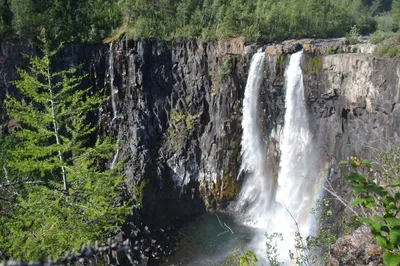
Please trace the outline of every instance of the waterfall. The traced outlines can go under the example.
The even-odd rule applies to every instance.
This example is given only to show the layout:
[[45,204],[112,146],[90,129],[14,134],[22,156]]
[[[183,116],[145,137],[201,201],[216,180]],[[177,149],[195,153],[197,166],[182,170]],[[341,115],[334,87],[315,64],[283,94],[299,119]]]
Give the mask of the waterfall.
[[[118,117],[118,113],[116,101],[116,98],[118,94],[118,88],[114,86],[114,65],[113,48],[113,44],[111,41],[109,48],[109,67],[110,85],[111,101],[112,109],[112,113],[113,117],[112,118],[110,127],[113,128],[114,123]],[[113,168],[117,162],[119,154],[119,149],[118,147],[113,157],[110,167]],[[117,138],[117,143],[120,141],[119,136]]]
[[109,66],[110,86],[111,100],[113,116],[112,118],[112,122],[117,118],[118,112],[116,102],[116,97],[118,94],[118,88],[115,88],[114,85],[114,66],[113,47],[113,43],[111,42],[109,47]]
[[241,172],[249,173],[248,177],[244,186],[243,186],[237,206],[237,210],[246,210],[246,223],[254,225],[261,222],[265,215],[264,211],[269,209],[271,190],[271,179],[266,176],[264,146],[260,136],[257,111],[258,107],[258,99],[260,87],[263,80],[262,75],[265,59],[265,53],[261,52],[256,54],[252,57],[243,103],[243,114],[242,125],[243,131],[241,143],[242,151],[242,161]]
[[316,179],[318,175],[318,167],[316,167],[316,152],[312,140],[312,135],[310,131],[304,93],[302,71],[300,65],[302,51],[292,55],[285,75],[286,95],[285,99],[286,105],[285,122],[283,130],[283,138],[281,141],[281,151],[280,170],[278,182],[278,188],[276,196],[276,201],[285,207],[285,213],[289,212],[298,223],[300,231],[307,235],[311,233],[309,226],[308,220],[310,212],[315,200],[316,188],[319,185]]
[[[252,59],[243,102],[243,119],[242,124],[243,130],[242,143],[242,169],[247,175],[235,209],[241,213],[242,220],[245,224],[258,228],[258,234],[279,232],[283,234],[284,240],[278,248],[282,260],[288,263],[288,249],[294,249],[294,236],[297,229],[304,236],[315,233],[315,219],[310,213],[318,196],[320,186],[319,177],[318,157],[312,141],[312,135],[310,131],[304,93],[302,70],[300,66],[302,51],[292,55],[288,66],[285,72],[286,104],[285,122],[279,143],[281,153],[278,180],[274,180],[271,170],[266,168],[266,148],[259,131],[257,108],[259,91],[262,80],[264,55],[260,53],[255,54]],[[253,244],[261,256],[265,257],[265,238],[259,235],[254,238]]]

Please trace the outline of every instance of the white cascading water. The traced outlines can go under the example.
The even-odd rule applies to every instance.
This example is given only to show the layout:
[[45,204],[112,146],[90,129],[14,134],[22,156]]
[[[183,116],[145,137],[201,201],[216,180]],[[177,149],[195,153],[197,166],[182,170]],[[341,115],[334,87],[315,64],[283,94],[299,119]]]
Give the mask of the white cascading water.
[[[246,171],[248,175],[239,197],[236,209],[242,213],[244,223],[257,228],[263,232],[273,233],[277,232],[283,234],[284,240],[278,248],[281,260],[288,264],[288,249],[294,249],[294,236],[297,229],[296,222],[301,234],[305,236],[314,234],[316,229],[314,219],[310,213],[318,197],[318,188],[322,187],[319,181],[319,169],[316,151],[313,147],[310,131],[303,87],[303,77],[300,65],[302,52],[299,52],[291,56],[289,65],[285,71],[286,105],[285,121],[280,144],[281,156],[279,165],[280,169],[277,182],[273,180],[272,170],[266,168],[266,145],[262,143],[259,130],[257,110],[259,89],[262,81],[262,72],[264,57],[262,53],[257,53],[252,60],[243,103],[243,119],[242,124],[243,130],[242,143],[242,171]],[[265,251],[265,238],[258,235],[254,240],[255,249],[264,257]]]
[[246,208],[245,223],[255,225],[262,222],[263,218],[265,217],[264,210],[268,210],[271,200],[269,196],[272,188],[271,179],[266,176],[264,146],[260,136],[258,121],[258,116],[257,112],[259,91],[263,78],[262,74],[265,60],[265,52],[259,52],[254,55],[251,62],[243,103],[243,112],[242,127],[243,131],[241,143],[242,162],[241,171],[250,173],[242,190],[237,206],[238,211]]
[[[118,90],[119,89],[114,86],[114,65],[113,48],[113,44],[111,41],[109,51],[109,66],[110,86],[111,98],[112,112],[113,116],[111,122],[111,127],[113,127],[113,125],[118,117],[118,113],[116,101],[116,97],[118,94]],[[117,162],[119,154],[119,147],[113,157],[113,159],[111,163],[111,169],[114,167]],[[117,141],[118,143],[119,141],[119,135]]]
[[109,51],[109,69],[110,81],[110,85],[111,99],[113,116],[112,119],[112,123],[117,117],[118,113],[116,101],[116,96],[118,93],[118,88],[115,88],[114,85],[114,65],[113,48],[113,44],[111,41]]

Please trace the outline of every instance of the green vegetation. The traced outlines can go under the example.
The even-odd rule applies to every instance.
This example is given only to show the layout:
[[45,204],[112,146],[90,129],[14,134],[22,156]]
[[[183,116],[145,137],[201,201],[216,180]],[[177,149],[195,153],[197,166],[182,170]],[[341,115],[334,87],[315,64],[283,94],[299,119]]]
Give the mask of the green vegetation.
[[306,54],[304,63],[302,67],[302,68],[304,72],[305,73],[309,75],[313,75],[318,73],[321,70],[322,66],[322,60],[321,56],[315,56],[307,55]]
[[186,130],[189,131],[193,129],[195,121],[199,118],[199,114],[194,115],[186,114],[185,114],[181,112],[176,109],[173,109],[170,114],[170,121],[171,121],[176,124],[182,121],[184,121]]
[[231,76],[233,69],[234,57],[230,56],[228,57],[224,57],[222,58],[222,62],[215,75],[215,79],[218,85],[218,86],[222,84]]
[[30,37],[37,35],[44,26],[49,30],[49,36],[53,39],[72,42],[100,42],[105,39],[109,41],[115,40],[123,36],[130,38],[154,38],[166,40],[196,38],[207,40],[244,36],[248,41],[267,40],[277,40],[308,37],[320,38],[344,36],[348,33],[354,38],[355,28],[359,34],[371,33],[377,30],[398,30],[400,18],[400,7],[399,0],[388,1],[378,0],[306,0],[302,1],[292,0],[259,0],[255,1],[243,0],[145,0],[139,1],[133,0],[0,0],[0,34],[7,34],[14,33]]
[[266,239],[266,253],[267,259],[270,265],[271,266],[281,266],[283,263],[280,262],[278,258],[279,254],[278,252],[278,248],[277,248],[280,241],[283,241],[283,238],[282,233],[274,233],[270,234],[266,233],[265,235]]
[[[317,236],[302,236],[296,220],[296,224],[297,230],[295,234],[295,250],[289,250],[289,257],[297,266],[326,265],[328,261],[330,248],[336,239],[331,230],[331,225],[332,213],[329,199],[325,198],[318,202],[316,208],[312,210],[313,214],[317,215],[317,218],[319,231]],[[274,233],[270,234],[266,233],[266,256],[271,266],[279,266],[284,264],[278,260],[279,255],[277,245],[281,241],[283,241],[283,237],[281,233]]]
[[[385,178],[386,186],[379,185],[370,163],[365,160],[361,161],[356,157],[351,157],[349,161],[343,161],[338,165],[348,165],[351,169],[346,178],[351,185],[354,198],[350,205],[358,205],[362,210],[362,215],[347,205],[356,215],[351,216],[346,223],[345,233],[349,233],[363,223],[369,226],[377,244],[383,249],[383,261],[386,266],[395,266],[400,265],[400,219],[398,216],[400,212],[400,201],[399,182],[400,172],[398,151],[388,152],[378,154],[382,176]],[[313,265],[320,264],[322,259],[323,265],[327,263],[330,247],[334,243],[335,238],[331,231],[329,224],[332,219],[332,214],[329,201],[325,198],[319,205],[315,212],[320,213],[318,221],[319,223],[319,233],[317,237],[313,237],[309,236],[305,238],[297,231],[295,239],[295,253],[290,251],[290,258],[298,265]],[[267,240],[267,258],[271,265],[276,266],[283,265],[278,260],[278,251],[276,248],[277,243],[282,240],[282,235],[275,233],[273,234],[266,234]],[[344,199],[338,199],[343,203]]]
[[373,53],[378,56],[395,57],[400,56],[400,0],[391,0],[391,9],[380,13],[375,16],[376,27],[376,31],[372,34],[370,40],[374,44],[378,44]]
[[378,158],[377,158],[382,169],[381,173],[383,179],[386,184],[396,184],[400,183],[400,150],[399,148],[395,146],[395,147],[390,149],[385,152],[379,152],[378,154]]
[[347,40],[351,43],[349,44],[356,44],[358,39],[361,35],[357,26],[353,26],[350,30],[349,32],[346,36]]
[[116,145],[107,137],[97,137],[97,127],[90,123],[88,114],[97,111],[104,98],[90,89],[81,89],[80,85],[85,76],[78,76],[75,66],[55,73],[52,58],[60,50],[61,46],[53,50],[43,32],[39,39],[38,44],[41,56],[26,56],[30,63],[28,69],[18,68],[20,79],[13,82],[23,96],[23,102],[9,96],[6,102],[7,111],[16,123],[11,136],[1,139],[2,155],[0,162],[3,170],[0,174],[0,246],[7,256],[16,258],[23,252],[25,259],[39,260],[42,255],[60,256],[73,248],[79,249],[82,243],[96,240],[103,241],[122,223],[133,208],[126,202],[122,202],[119,198],[123,189],[122,183],[123,177],[118,172],[118,166],[108,170],[105,164],[113,156]]
[[352,205],[358,205],[369,210],[371,214],[366,217],[359,218],[359,221],[369,226],[377,244],[384,250],[383,257],[385,265],[390,266],[396,266],[400,264],[400,220],[399,216],[400,208],[399,204],[400,200],[399,183],[395,183],[384,187],[377,184],[375,179],[372,175],[374,171],[373,170],[370,163],[366,160],[362,161],[355,157],[351,157],[349,161],[344,161],[340,163],[350,165],[353,170],[346,176],[352,187],[354,198]]
[[195,122],[199,119],[200,115],[198,114],[192,115],[183,113],[175,108],[171,110],[170,114],[170,118],[169,120],[170,122],[168,130],[169,137],[173,140],[174,150],[179,150],[178,135],[182,134],[182,130],[186,130],[184,131],[189,132],[195,127]]
[[231,252],[231,253],[226,259],[224,263],[221,264],[221,266],[257,266],[258,259],[257,258],[254,252],[247,250],[242,251],[242,252],[238,250],[235,250]]

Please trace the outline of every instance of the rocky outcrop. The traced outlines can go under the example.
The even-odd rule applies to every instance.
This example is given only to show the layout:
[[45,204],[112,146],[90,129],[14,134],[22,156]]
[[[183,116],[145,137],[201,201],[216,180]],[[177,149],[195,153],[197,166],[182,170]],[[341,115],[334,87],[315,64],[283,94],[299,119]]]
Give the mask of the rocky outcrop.
[[315,129],[317,142],[327,156],[333,156],[338,160],[354,155],[372,160],[380,146],[398,143],[400,135],[400,113],[399,102],[400,98],[399,83],[399,70],[400,64],[399,60],[383,58],[377,58],[369,55],[353,54],[344,54],[310,58],[304,60],[306,65],[316,61],[314,65],[315,69],[307,71],[305,81],[310,110],[313,115],[312,119]]
[[331,250],[330,256],[328,262],[328,266],[342,266],[340,265],[353,266],[365,265],[374,266],[383,265],[382,256],[381,257],[382,252],[381,248],[375,243],[375,240],[367,227],[363,226],[351,234],[343,237],[339,238],[333,246]]

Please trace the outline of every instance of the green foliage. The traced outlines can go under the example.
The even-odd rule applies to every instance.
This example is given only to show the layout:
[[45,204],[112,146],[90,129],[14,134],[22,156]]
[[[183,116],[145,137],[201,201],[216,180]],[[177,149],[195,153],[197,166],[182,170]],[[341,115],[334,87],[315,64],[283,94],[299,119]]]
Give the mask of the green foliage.
[[342,222],[341,227],[341,231],[343,234],[344,235],[348,235],[355,231],[355,230],[361,226],[362,226],[362,224],[359,220],[357,216],[353,215],[349,216],[344,216]]
[[353,53],[357,53],[359,51],[359,47],[356,45],[355,45],[351,47],[351,52]]
[[219,85],[220,85],[227,80],[230,76],[233,70],[233,66],[234,58],[232,57],[224,57],[222,60],[222,62],[217,71],[215,75],[215,78],[218,84]]
[[331,229],[332,222],[333,218],[332,215],[333,215],[331,203],[328,198],[324,198],[318,201],[315,208],[311,212],[318,217],[317,223],[319,228],[318,234],[316,237],[310,236],[306,239],[308,247],[314,248],[318,254],[319,260],[326,264],[328,263],[329,254],[332,244],[336,241],[336,237],[333,233]]
[[379,30],[373,34],[372,35],[370,39],[371,43],[376,44],[377,44],[376,48],[374,50],[374,54],[378,56],[384,56],[391,57],[391,58],[400,56],[400,32],[386,31]]
[[322,57],[318,56],[312,57],[314,56],[307,55],[302,66],[303,71],[309,75],[313,75],[318,74],[322,67]]
[[380,152],[378,155],[378,159],[382,170],[381,173],[384,180],[386,184],[395,184],[400,183],[400,152],[399,148],[396,147],[386,152]]
[[170,120],[175,122],[177,123],[183,120],[185,120],[186,116],[185,114],[176,109],[172,109],[174,110],[171,110],[170,116]]
[[[11,152],[13,148],[16,143],[14,138],[11,136],[0,136],[0,148],[1,152],[0,157],[0,186],[9,184],[15,181],[13,177],[19,173],[14,169],[10,169],[7,165],[8,158],[11,156]],[[3,219],[8,216],[12,214],[18,191],[12,186],[5,188],[0,188],[0,224],[4,223]],[[0,227],[0,235],[2,235],[6,232],[1,232],[4,228]],[[1,242],[1,236],[0,239],[0,247],[5,246]]]
[[240,266],[256,266],[258,261],[258,260],[254,252],[246,250],[244,253],[245,254],[241,256],[239,262],[240,262]]
[[238,250],[233,250],[226,259],[221,265],[222,266],[257,266],[258,259],[257,258],[254,252],[247,250],[241,252]]
[[[328,263],[329,254],[331,246],[337,238],[332,234],[331,229],[332,212],[329,200],[325,198],[323,200],[319,201],[316,206],[312,211],[318,218],[317,220],[319,231],[317,236],[302,236],[296,222],[297,231],[295,233],[295,251],[289,250],[289,258],[296,263],[294,265],[303,266],[319,265],[322,261],[323,265]],[[282,234],[278,233],[268,234],[267,232],[266,237],[267,238],[266,245],[266,252],[267,258],[271,266],[277,266],[284,265],[278,259],[279,254],[277,248],[278,243],[283,240]]]
[[384,12],[375,17],[375,19],[377,23],[377,31],[386,32],[393,32],[397,30],[398,26],[395,22],[393,18],[390,13],[386,12]]
[[187,115],[185,120],[186,124],[186,129],[189,131],[193,129],[194,128],[194,124],[197,118],[198,120],[199,116],[198,114],[196,115]]
[[170,138],[173,142],[174,150],[178,150],[179,148],[179,141],[178,136],[183,133],[183,131],[189,132],[190,131],[195,127],[195,122],[199,119],[200,115],[198,114],[193,115],[189,114],[182,113],[182,112],[174,108],[173,108],[170,113],[169,126],[168,130],[168,134]]
[[348,34],[346,36],[347,40],[351,43],[349,44],[356,44],[358,40],[358,39],[361,35],[359,30],[357,26],[353,26],[350,30]]
[[318,216],[318,223],[319,231],[317,236],[302,236],[299,231],[296,232],[295,237],[295,252],[290,251],[289,254],[290,258],[295,261],[297,266],[310,265],[316,265],[322,261],[324,265],[328,263],[329,253],[331,246],[336,240],[335,236],[331,233],[331,223],[332,213],[329,200],[325,198],[323,200],[318,202],[316,208],[311,211]]
[[141,208],[143,203],[144,190],[146,186],[148,183],[147,179],[146,181],[141,181],[139,184],[139,185],[133,187],[133,195],[135,199],[136,204],[135,205],[136,208]]
[[239,250],[235,249],[236,250],[231,251],[225,260],[221,265],[222,266],[239,266],[241,253]]
[[386,32],[378,30],[372,34],[370,38],[370,42],[373,44],[377,44],[381,43],[386,40],[390,40],[391,39],[397,41],[400,39],[400,33],[398,32],[390,32],[392,31]]
[[400,1],[398,0],[392,0],[392,4],[391,13],[393,20],[394,23],[399,29],[400,25]]
[[399,57],[400,55],[400,47],[395,47],[387,45],[382,45],[375,48],[374,53],[375,55],[383,57],[391,57],[389,58]]
[[0,0],[0,36],[10,31],[11,26],[10,24],[11,14],[9,8],[9,4],[7,0]]
[[42,0],[38,1],[30,0],[10,0],[8,10],[12,15],[12,28],[15,33],[29,37],[38,35],[42,28],[48,28],[48,37],[61,41],[101,42],[112,30],[120,25],[122,20],[121,11],[116,5],[114,1],[108,0]]
[[[104,99],[99,93],[94,93],[89,89],[81,89],[80,85],[85,76],[77,75],[78,68],[74,67],[58,72],[53,71],[52,59],[62,46],[52,50],[43,33],[39,39],[38,47],[42,56],[26,56],[29,60],[29,70],[18,69],[20,79],[13,82],[24,98],[22,102],[10,97],[6,102],[7,112],[14,120],[19,121],[19,126],[11,132],[16,141],[6,160],[6,168],[18,173],[11,177],[22,184],[15,199],[12,214],[3,220],[0,226],[0,242],[10,256],[16,258],[22,252],[26,259],[38,260],[43,252],[46,255],[60,256],[67,250],[80,247],[82,243],[95,240],[104,241],[110,232],[114,231],[130,212],[131,208],[127,203],[122,203],[118,198],[122,191],[123,177],[117,173],[118,169],[106,169],[104,164],[113,156],[115,145],[109,138],[96,137],[97,128],[89,122],[88,114],[97,110]],[[25,180],[34,181],[36,185],[26,183]]]
[[359,205],[372,211],[374,215],[371,217],[363,217],[359,220],[370,227],[371,231],[375,238],[376,242],[384,251],[383,259],[386,266],[399,265],[400,261],[400,219],[398,215],[400,211],[400,192],[399,190],[400,184],[389,185],[385,187],[377,185],[374,178],[369,175],[374,172],[368,160],[361,161],[356,157],[351,157],[349,161],[342,162],[349,165],[353,170],[347,176],[347,180],[352,184],[354,197],[352,205]]
[[[302,1],[290,0],[262,0],[255,1],[231,0],[121,0],[117,1],[107,0],[0,0],[0,32],[6,28],[16,33],[28,36],[35,36],[43,26],[48,28],[50,37],[59,40],[70,41],[99,42],[112,34],[108,41],[117,39],[123,36],[136,39],[145,38],[154,38],[166,40],[178,39],[199,38],[203,40],[211,40],[243,36],[249,41],[268,40],[277,40],[310,37],[322,38],[344,36],[355,26],[364,34],[373,32],[377,26],[381,29],[389,29],[391,23],[387,16],[378,14],[390,11],[390,7],[376,4],[371,4],[361,0],[306,0]],[[393,4],[392,16],[394,25],[398,25],[398,5],[396,0]]]
[[266,233],[265,236],[267,240],[266,241],[266,255],[270,266],[280,266],[284,264],[280,262],[279,262],[278,258],[279,254],[277,248],[279,241],[283,241],[283,237],[281,233],[274,233],[270,234]]
[[186,130],[189,131],[193,129],[195,121],[199,118],[199,114],[194,115],[186,114],[185,114],[181,112],[176,109],[173,109],[170,114],[170,121],[171,121],[175,124],[184,121]]

